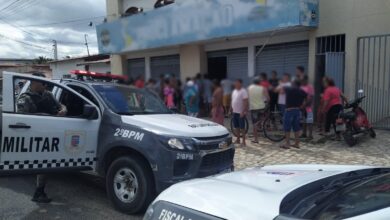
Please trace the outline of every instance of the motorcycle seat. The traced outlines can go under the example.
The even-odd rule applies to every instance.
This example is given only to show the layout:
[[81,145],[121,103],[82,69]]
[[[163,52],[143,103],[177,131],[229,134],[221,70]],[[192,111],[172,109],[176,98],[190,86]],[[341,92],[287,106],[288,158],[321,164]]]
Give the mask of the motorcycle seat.
[[347,119],[352,120],[356,119],[356,114],[353,112],[342,112],[344,113],[340,113],[340,117],[344,119]]

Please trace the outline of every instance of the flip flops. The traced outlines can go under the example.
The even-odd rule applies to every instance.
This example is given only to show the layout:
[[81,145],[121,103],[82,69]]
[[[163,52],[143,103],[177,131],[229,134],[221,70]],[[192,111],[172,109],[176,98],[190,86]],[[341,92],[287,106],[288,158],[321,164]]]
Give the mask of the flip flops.
[[280,148],[285,149],[289,149],[291,148],[285,145],[280,145]]
[[295,144],[293,145],[289,145],[292,147],[297,149],[301,149],[300,148],[299,144]]

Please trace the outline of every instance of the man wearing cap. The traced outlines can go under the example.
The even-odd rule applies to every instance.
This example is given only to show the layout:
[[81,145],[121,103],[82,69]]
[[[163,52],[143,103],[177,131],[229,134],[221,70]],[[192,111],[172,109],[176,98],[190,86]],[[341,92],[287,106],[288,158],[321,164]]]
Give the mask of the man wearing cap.
[[[67,112],[67,110],[65,106],[61,104],[56,100],[51,92],[46,90],[46,86],[43,82],[36,80],[37,81],[31,80],[30,85],[26,92],[20,95],[17,101],[17,113],[44,114],[52,115],[65,116]],[[46,175],[37,175],[37,187],[33,197],[32,201],[40,203],[48,203],[52,201],[47,196],[45,192],[46,180]],[[45,78],[45,75],[40,73],[34,73],[33,76],[41,77]]]

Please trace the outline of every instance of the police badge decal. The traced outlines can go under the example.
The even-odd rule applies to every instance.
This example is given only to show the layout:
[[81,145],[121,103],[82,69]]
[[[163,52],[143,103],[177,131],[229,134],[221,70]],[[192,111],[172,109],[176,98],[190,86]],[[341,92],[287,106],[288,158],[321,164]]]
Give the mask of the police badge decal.
[[85,148],[86,134],[84,131],[66,131],[65,134],[65,149],[66,153],[72,156],[77,156],[81,154]]

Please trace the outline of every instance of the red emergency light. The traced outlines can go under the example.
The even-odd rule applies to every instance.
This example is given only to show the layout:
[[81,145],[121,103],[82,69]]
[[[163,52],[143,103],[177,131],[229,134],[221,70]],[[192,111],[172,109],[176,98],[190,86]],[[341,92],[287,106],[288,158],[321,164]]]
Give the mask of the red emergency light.
[[115,80],[126,81],[128,80],[128,76],[120,75],[116,75],[104,73],[100,73],[88,71],[80,70],[73,70],[69,73],[79,76],[82,76],[94,78],[101,79],[106,79]]

